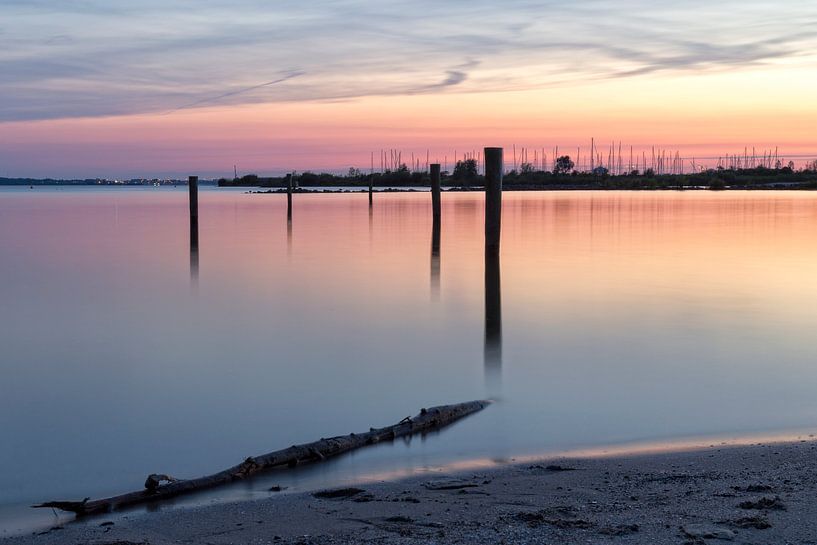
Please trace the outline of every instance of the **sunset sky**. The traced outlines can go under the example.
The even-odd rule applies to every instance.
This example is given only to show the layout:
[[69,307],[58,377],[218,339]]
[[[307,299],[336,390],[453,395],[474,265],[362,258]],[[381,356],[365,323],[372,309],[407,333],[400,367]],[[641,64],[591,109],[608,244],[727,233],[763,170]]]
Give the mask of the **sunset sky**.
[[236,164],[240,173],[276,174],[288,169],[341,171],[353,166],[368,170],[372,151],[378,170],[380,149],[396,148],[438,161],[488,145],[551,150],[556,146],[573,156],[578,145],[586,154],[592,137],[603,146],[614,140],[641,150],[655,145],[700,158],[779,146],[782,155],[802,161],[817,153],[817,4],[813,0],[745,1],[581,0],[575,2],[535,1],[379,1],[141,0],[3,0],[0,4],[0,176],[79,177],[227,176]]

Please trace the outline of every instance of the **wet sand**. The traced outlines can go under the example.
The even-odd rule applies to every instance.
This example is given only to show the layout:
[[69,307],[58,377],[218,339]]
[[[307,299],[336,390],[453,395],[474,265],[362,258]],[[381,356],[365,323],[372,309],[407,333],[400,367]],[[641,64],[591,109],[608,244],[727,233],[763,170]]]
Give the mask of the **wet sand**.
[[690,451],[602,458],[560,458],[461,473],[444,472],[320,493],[272,494],[269,499],[192,508],[163,509],[157,512],[112,518],[100,517],[33,535],[0,539],[0,545],[37,545],[89,543],[103,545],[194,543],[199,544],[241,544],[376,543],[380,544],[451,543],[651,543],[695,544],[731,541],[749,544],[787,543],[817,544],[817,442],[809,441],[709,448]]

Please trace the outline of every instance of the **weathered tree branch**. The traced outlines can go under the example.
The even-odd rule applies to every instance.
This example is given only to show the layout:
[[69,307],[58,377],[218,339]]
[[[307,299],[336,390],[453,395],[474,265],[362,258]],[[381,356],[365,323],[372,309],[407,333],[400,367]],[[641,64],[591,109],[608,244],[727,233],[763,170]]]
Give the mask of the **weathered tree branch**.
[[153,502],[196,492],[247,478],[262,471],[283,466],[293,467],[301,464],[321,461],[358,448],[417,434],[440,429],[487,406],[490,401],[473,401],[464,403],[422,409],[413,419],[408,417],[394,425],[376,429],[372,427],[369,432],[334,437],[292,447],[259,456],[247,458],[238,465],[217,473],[192,479],[176,479],[165,474],[150,474],[145,481],[145,489],[108,498],[93,500],[86,498],[82,501],[52,501],[32,506],[36,508],[53,508],[73,512],[78,516],[85,516],[104,513],[140,504]]

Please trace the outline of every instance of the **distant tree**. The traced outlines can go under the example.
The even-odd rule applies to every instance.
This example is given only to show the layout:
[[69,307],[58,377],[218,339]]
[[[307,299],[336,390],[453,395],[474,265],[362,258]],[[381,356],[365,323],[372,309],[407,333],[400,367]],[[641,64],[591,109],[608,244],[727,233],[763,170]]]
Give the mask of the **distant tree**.
[[606,177],[609,173],[608,169],[607,168],[602,166],[599,166],[594,168],[592,172],[595,176]]
[[644,171],[644,177],[650,178],[654,178],[655,176],[655,171],[653,168],[649,168]]
[[319,184],[321,178],[319,175],[309,171],[305,171],[299,175],[295,178],[297,187],[302,187],[300,186],[308,187],[320,185]]
[[559,174],[566,174],[572,171],[575,165],[569,156],[565,155],[557,158],[556,163],[554,167],[554,173]]
[[528,162],[525,162],[520,165],[520,174],[525,175],[534,173],[534,165]]
[[726,185],[725,181],[720,178],[716,177],[712,177],[709,181],[709,190],[722,190],[726,189]]
[[400,164],[396,172],[399,173],[409,173],[409,169],[405,163],[401,163],[403,164]]
[[453,173],[452,178],[456,180],[464,180],[471,181],[477,177],[477,163],[475,159],[468,159],[464,161],[457,161]]
[[361,175],[361,170],[353,167],[350,167],[347,174],[347,177],[352,178],[359,178]]

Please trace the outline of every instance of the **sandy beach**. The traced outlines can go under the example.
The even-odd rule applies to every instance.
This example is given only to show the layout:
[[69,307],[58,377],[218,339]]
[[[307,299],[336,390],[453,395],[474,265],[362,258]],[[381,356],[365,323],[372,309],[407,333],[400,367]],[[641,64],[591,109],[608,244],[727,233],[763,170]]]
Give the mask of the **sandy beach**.
[[782,543],[817,544],[817,443],[810,441],[718,447],[679,452],[612,457],[547,459],[536,462],[519,463],[479,472],[446,472],[354,487],[292,494],[271,494],[270,499],[193,508],[173,509],[113,518],[99,517],[30,535],[0,539],[1,545],[39,545],[88,543],[106,545],[193,543],[199,544],[448,543],[697,543],[728,541],[751,544]]

